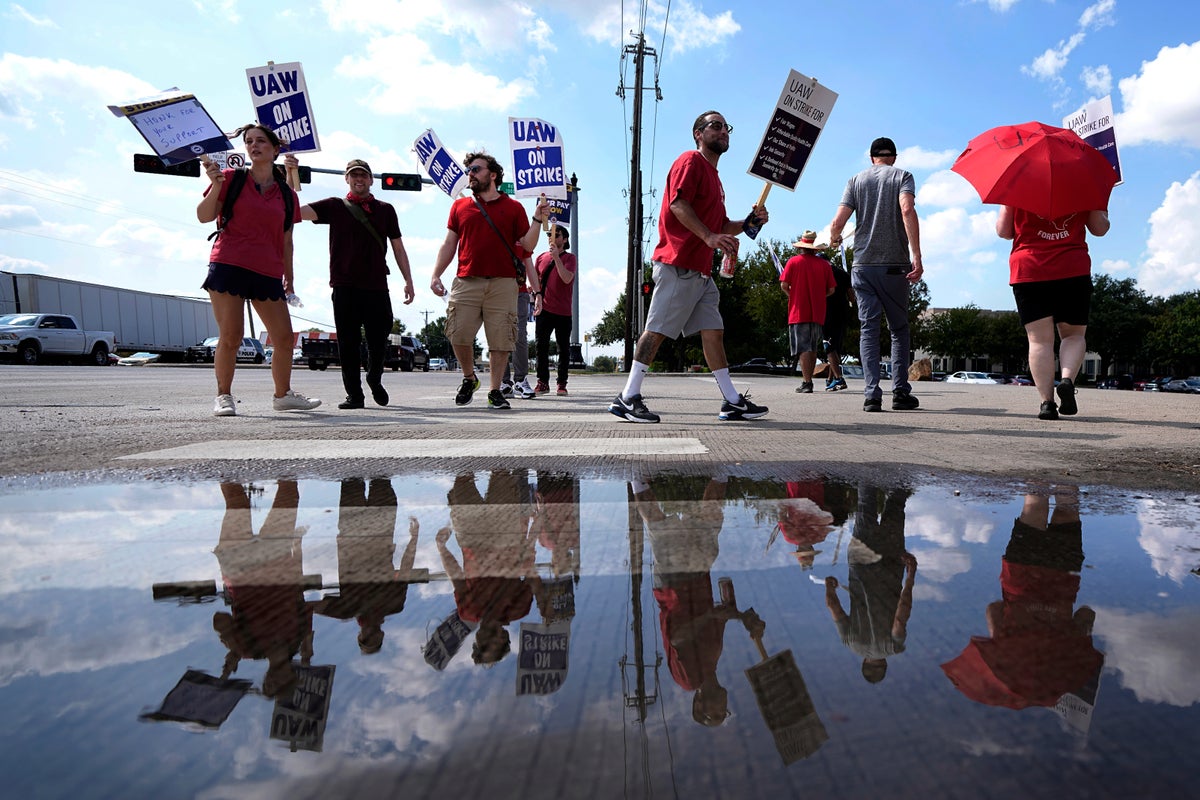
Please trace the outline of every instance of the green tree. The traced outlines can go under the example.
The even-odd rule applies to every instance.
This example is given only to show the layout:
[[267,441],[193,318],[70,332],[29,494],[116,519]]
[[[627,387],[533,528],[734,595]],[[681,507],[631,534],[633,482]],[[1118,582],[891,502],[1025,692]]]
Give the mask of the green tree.
[[1002,371],[1009,373],[1025,372],[1028,353],[1028,341],[1026,333],[1020,322],[1019,315],[1014,311],[1004,311],[984,318],[984,339],[988,356],[994,361],[1000,362]]
[[453,358],[453,351],[445,335],[445,327],[446,317],[443,316],[425,325],[418,336],[425,345],[430,357],[441,357],[449,361]]
[[986,339],[987,325],[979,308],[971,304],[960,308],[952,308],[924,319],[921,325],[924,348],[935,354],[953,359],[967,359],[985,354],[989,350]]
[[1162,304],[1162,311],[1152,322],[1147,338],[1147,350],[1153,355],[1152,366],[1160,372],[1186,376],[1200,374],[1200,290],[1168,297]]
[[1153,305],[1148,296],[1137,288],[1133,278],[1118,280],[1108,275],[1099,275],[1094,278],[1086,346],[1100,356],[1099,375],[1107,375],[1113,365],[1132,369],[1133,361],[1144,351],[1145,340],[1154,316]]
[[624,342],[625,330],[625,320],[626,292],[621,292],[616,302],[615,306],[605,311],[599,322],[591,331],[592,343],[598,346],[605,346]]
[[396,335],[401,335],[406,333],[406,325],[400,320],[394,318],[392,327],[391,334]]
[[617,360],[611,356],[601,355],[594,358],[592,364],[592,371],[608,373],[615,372],[617,368]]

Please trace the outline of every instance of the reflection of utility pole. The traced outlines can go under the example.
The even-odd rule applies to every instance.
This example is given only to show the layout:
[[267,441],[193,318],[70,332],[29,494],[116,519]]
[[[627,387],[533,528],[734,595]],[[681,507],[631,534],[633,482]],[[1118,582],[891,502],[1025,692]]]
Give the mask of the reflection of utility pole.
[[634,674],[635,692],[630,696],[628,681],[628,657],[623,655],[619,663],[622,670],[622,683],[625,707],[636,709],[638,723],[645,723],[648,707],[657,701],[658,679],[657,671],[661,663],[661,655],[657,655],[653,667],[654,671],[655,687],[653,692],[647,693],[645,653],[643,639],[642,590],[644,537],[643,522],[637,507],[632,487],[627,487],[628,526],[629,538],[629,567],[631,583],[632,622],[631,628],[634,644]]
[[[639,302],[643,258],[642,253],[643,228],[642,197],[641,148],[642,95],[645,89],[643,80],[646,55],[657,59],[657,55],[653,48],[646,47],[644,33],[637,32],[635,45],[629,45],[624,48],[622,59],[632,53],[635,69],[630,174],[629,241],[625,311],[625,370],[629,370],[632,366],[634,341],[641,321],[634,323]],[[625,87],[623,81],[616,94],[624,100]],[[654,88],[656,100],[662,99],[656,78]]]

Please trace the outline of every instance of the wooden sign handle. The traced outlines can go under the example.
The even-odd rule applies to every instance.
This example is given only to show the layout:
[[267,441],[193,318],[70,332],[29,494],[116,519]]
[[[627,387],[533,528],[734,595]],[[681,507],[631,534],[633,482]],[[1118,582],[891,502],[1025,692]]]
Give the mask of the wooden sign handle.
[[756,205],[758,207],[764,206],[773,184],[765,183],[764,188],[760,196]]
[[294,167],[287,167],[287,182],[290,187],[297,192],[301,191],[301,185],[298,168]]

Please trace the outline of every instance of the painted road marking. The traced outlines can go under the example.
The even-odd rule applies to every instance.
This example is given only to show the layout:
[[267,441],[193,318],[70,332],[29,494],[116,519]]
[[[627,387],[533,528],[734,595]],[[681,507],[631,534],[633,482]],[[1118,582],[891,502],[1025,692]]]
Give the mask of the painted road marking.
[[284,460],[367,458],[414,459],[421,458],[472,458],[506,456],[518,453],[524,456],[580,456],[704,455],[709,451],[699,440],[691,438],[614,438],[574,439],[564,438],[522,439],[437,439],[415,440],[384,439],[322,440],[217,440],[119,457],[126,460]]

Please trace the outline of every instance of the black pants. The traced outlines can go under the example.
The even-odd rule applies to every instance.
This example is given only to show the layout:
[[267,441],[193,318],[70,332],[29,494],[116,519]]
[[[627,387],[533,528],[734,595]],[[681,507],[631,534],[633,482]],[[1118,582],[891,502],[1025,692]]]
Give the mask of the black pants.
[[552,332],[555,336],[558,352],[557,383],[563,386],[567,385],[570,353],[570,338],[572,319],[571,315],[559,315],[544,311],[536,317],[535,334],[537,348],[537,376],[539,381],[549,385],[549,341]]
[[339,356],[344,387],[348,398],[361,400],[364,396],[360,375],[361,364],[360,351],[363,340],[362,332],[365,328],[368,359],[367,372],[368,385],[377,384],[381,379],[388,336],[392,331],[393,319],[389,293],[385,290],[374,290],[349,287],[333,287],[332,302],[339,347]]

